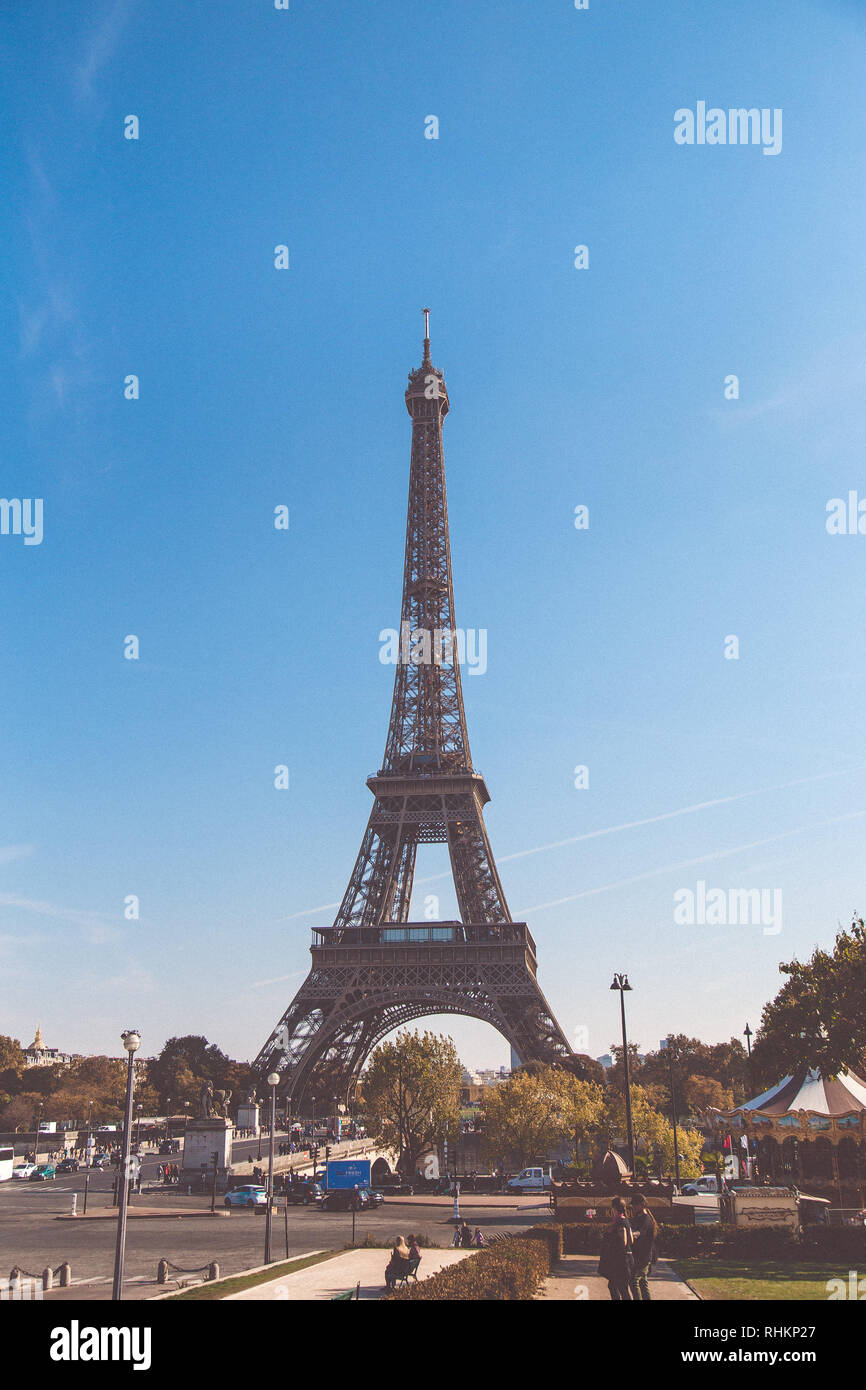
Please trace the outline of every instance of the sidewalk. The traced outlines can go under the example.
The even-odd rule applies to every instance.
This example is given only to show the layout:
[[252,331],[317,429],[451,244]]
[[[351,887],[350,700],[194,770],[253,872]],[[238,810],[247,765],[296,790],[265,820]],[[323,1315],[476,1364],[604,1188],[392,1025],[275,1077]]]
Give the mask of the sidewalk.
[[[281,1301],[328,1300],[361,1284],[360,1300],[372,1300],[382,1298],[385,1292],[384,1271],[390,1256],[388,1249],[360,1249],[346,1252],[331,1259],[280,1278],[228,1296],[224,1301],[277,1300]],[[424,1249],[418,1275],[419,1281],[469,1256],[474,1252],[452,1249]]]
[[[607,1280],[597,1274],[598,1255],[568,1255],[556,1263],[550,1276],[546,1279],[537,1295],[538,1299],[575,1301],[579,1300],[610,1301]],[[660,1259],[654,1266],[650,1282],[652,1300],[658,1301],[699,1300],[693,1290],[680,1279],[669,1259]]]

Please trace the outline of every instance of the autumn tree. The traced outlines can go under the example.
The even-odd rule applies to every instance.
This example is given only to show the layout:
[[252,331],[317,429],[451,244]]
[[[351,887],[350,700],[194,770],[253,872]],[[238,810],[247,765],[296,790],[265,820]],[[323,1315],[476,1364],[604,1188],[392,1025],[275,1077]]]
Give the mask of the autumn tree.
[[452,1040],[446,1036],[406,1031],[379,1045],[373,1052],[361,1077],[360,1090],[367,1129],[377,1140],[399,1153],[398,1165],[402,1171],[411,1171],[417,1156],[429,1147],[437,1146],[443,1137],[455,1138],[459,1127],[459,1104],[463,1070]]
[[597,1132],[604,1113],[604,1092],[595,1082],[579,1079],[567,1071],[548,1067],[519,1068],[506,1082],[486,1088],[482,1104],[482,1151],[488,1161],[498,1163],[514,1162],[522,1166],[534,1160],[543,1160],[568,1141],[575,1147],[579,1140]]
[[[670,1115],[664,1113],[653,1104],[644,1086],[634,1085],[630,1088],[633,1130],[636,1150],[644,1149],[649,1168],[659,1163],[664,1173],[674,1170],[674,1151],[673,1128]],[[622,1147],[627,1135],[627,1119],[625,1097],[619,1090],[609,1089],[606,1099],[604,1125],[608,1146]],[[698,1176],[702,1171],[700,1157],[704,1141],[700,1132],[684,1126],[678,1126],[677,1135],[681,1175],[685,1177]]]

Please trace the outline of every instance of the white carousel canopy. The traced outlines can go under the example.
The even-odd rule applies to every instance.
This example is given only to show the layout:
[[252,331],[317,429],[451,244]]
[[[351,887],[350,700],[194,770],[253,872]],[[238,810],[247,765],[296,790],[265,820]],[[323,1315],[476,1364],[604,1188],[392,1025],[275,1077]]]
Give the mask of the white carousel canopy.
[[773,1087],[731,1111],[717,1112],[726,1115],[757,1113],[775,1118],[803,1111],[828,1117],[847,1115],[854,1111],[866,1111],[866,1084],[851,1070],[826,1077],[822,1076],[818,1070],[803,1070],[784,1078]]

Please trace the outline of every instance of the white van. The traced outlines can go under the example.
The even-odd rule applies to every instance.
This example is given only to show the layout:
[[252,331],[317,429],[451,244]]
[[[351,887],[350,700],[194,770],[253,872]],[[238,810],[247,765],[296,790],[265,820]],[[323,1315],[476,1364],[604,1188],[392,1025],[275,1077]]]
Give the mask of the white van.
[[549,1190],[552,1186],[552,1179],[549,1171],[541,1167],[527,1167],[516,1176],[508,1180],[507,1185],[508,1191],[521,1192]]
[[718,1194],[718,1182],[716,1174],[706,1174],[696,1179],[685,1182],[682,1186],[681,1191],[684,1196],[693,1195]]

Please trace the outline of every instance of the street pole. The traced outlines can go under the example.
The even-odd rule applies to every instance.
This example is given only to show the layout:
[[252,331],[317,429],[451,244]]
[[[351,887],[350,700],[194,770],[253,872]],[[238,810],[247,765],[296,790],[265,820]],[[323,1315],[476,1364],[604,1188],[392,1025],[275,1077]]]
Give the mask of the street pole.
[[268,1075],[267,1081],[271,1089],[270,1108],[270,1127],[266,1219],[265,1247],[264,1264],[271,1263],[271,1244],[274,1174],[275,1123],[276,1089],[280,1079],[279,1074],[275,1072]]
[[129,1030],[121,1034],[128,1058],[125,1115],[121,1167],[118,1176],[120,1180],[118,1223],[112,1301],[122,1300],[128,1194],[128,1177],[130,1157],[134,1080],[134,1056],[141,1043],[140,1034],[135,1030]]
[[748,1054],[748,1062],[750,1079],[750,1083],[753,1099],[756,1092],[754,1073],[754,1066],[752,1058],[751,1039],[753,1034],[747,1022],[744,1032],[744,1036],[746,1037]]
[[610,989],[620,991],[625,1091],[629,1163],[633,1181],[635,1177],[635,1153],[632,1110],[630,1088],[630,1074],[624,998],[624,992],[632,990],[626,974],[615,974]]
[[678,1145],[677,1122],[676,1101],[673,1068],[673,1057],[670,1037],[667,1046],[669,1062],[671,1113],[673,1130],[675,1169],[675,1188],[679,1192],[680,1182],[680,1175]]

